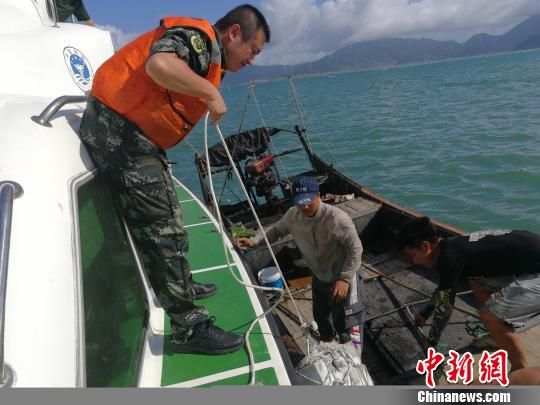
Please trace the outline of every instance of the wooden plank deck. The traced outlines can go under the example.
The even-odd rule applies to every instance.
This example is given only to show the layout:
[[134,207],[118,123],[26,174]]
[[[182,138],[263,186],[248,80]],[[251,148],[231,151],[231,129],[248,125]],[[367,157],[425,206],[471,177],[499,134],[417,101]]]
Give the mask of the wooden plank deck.
[[[397,274],[403,270],[403,263],[406,263],[406,267],[410,269],[414,267],[412,262],[405,256],[396,257],[391,254],[387,254],[376,256],[370,255],[368,251],[364,256],[364,260],[368,263],[382,263],[377,267],[384,269],[385,273],[399,278]],[[540,324],[519,333],[522,339],[527,353],[527,358],[531,366],[540,366]],[[472,294],[466,298],[465,302],[457,298],[456,303],[461,303],[465,307],[472,309],[474,308],[469,304],[474,302],[474,298]],[[364,279],[367,280],[378,277],[378,275],[368,269],[364,269]]]
[[523,340],[526,352],[527,352],[527,358],[531,366],[536,366],[540,367],[540,324],[519,334]]
[[[430,270],[416,268],[406,256],[393,253],[375,256],[365,251],[364,260],[366,264],[375,264],[377,270],[389,275],[404,284],[409,285],[421,290],[430,295],[437,284],[434,279],[430,280],[429,274]],[[382,327],[390,328],[387,333],[385,344],[392,354],[405,364],[415,364],[417,360],[425,358],[419,346],[416,353],[403,353],[404,342],[408,341],[407,347],[414,347],[415,344],[411,337],[405,337],[408,333],[403,327],[399,328],[389,324],[393,323],[403,323],[404,316],[396,313],[391,315],[382,323]],[[466,321],[472,319],[467,315],[455,310],[443,338],[456,345],[459,352],[471,351],[477,365],[483,350],[470,348],[469,344],[472,339],[464,331]],[[289,286],[304,320],[309,323],[312,319],[311,282],[311,277],[304,277],[288,281]],[[519,334],[523,340],[531,366],[540,366],[540,324]],[[305,355],[307,351],[307,341],[297,321],[292,320],[290,316],[281,311],[276,311],[276,314],[290,332],[292,340],[297,350]],[[396,305],[382,297],[368,296],[366,300],[368,317],[392,310]],[[391,281],[386,280],[385,287],[391,289],[401,304],[421,300],[426,300],[427,298],[397,285]],[[474,296],[463,290],[461,295],[457,297],[456,304],[461,308],[472,312],[476,312]],[[386,373],[377,365],[372,353],[363,352],[363,361],[370,366],[370,372],[377,374],[377,368],[381,373],[379,378],[373,376],[377,383],[383,383]],[[383,277],[369,269],[364,268],[364,279],[368,284],[373,283],[380,284]],[[415,375],[414,368],[406,370],[408,383],[424,385],[424,377]],[[294,308],[289,298],[282,303],[289,311],[294,312]],[[429,325],[423,328],[423,333],[427,335],[429,331]],[[438,384],[446,384],[446,379],[442,378]],[[369,290],[372,294],[375,290],[370,286]],[[377,324],[371,325],[377,329]]]

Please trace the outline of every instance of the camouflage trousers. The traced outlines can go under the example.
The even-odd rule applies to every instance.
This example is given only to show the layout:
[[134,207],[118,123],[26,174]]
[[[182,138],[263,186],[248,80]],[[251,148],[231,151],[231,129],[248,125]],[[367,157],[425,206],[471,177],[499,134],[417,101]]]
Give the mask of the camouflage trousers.
[[193,326],[208,319],[208,313],[205,308],[194,304],[194,292],[191,283],[191,273],[186,256],[188,251],[188,236],[183,226],[181,210],[174,189],[171,176],[165,154],[143,136],[134,124],[108,108],[91,96],[81,122],[80,132],[81,138],[100,173],[109,183],[118,209],[128,225],[152,287],[160,303],[170,318],[174,340],[185,341],[190,334]]

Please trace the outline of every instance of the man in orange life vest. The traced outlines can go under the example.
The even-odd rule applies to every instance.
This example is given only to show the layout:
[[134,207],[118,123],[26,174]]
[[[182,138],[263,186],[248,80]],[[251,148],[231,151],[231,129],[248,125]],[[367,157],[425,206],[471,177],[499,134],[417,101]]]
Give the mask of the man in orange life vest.
[[164,149],[172,147],[182,140],[208,111],[213,124],[217,124],[228,108],[218,90],[224,71],[235,72],[252,63],[270,37],[270,31],[264,16],[252,5],[241,5],[230,11],[213,26],[206,20],[182,17],[169,17],[162,20],[159,27],[139,37],[121,49],[97,70],[94,80],[92,90],[80,127],[81,138],[100,173],[109,183],[115,195],[116,203],[130,229],[152,286],[161,304],[171,319],[171,340],[173,351],[184,353],[221,354],[236,351],[245,343],[242,337],[225,331],[215,326],[205,307],[195,304],[193,300],[213,295],[217,287],[213,284],[200,284],[193,281],[187,259],[188,239],[182,223],[180,207],[176,197]]

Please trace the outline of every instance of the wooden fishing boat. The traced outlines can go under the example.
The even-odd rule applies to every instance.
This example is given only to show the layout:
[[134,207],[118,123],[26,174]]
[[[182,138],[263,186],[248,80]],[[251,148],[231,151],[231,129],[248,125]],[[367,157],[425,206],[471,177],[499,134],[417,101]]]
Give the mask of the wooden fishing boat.
[[[231,135],[224,140],[230,150],[230,160],[226,155],[222,140],[209,149],[207,156],[195,155],[204,203],[215,212],[215,204],[208,182],[209,174],[225,180],[216,203],[233,239],[240,228],[244,234],[251,231],[253,235],[261,233],[250,206],[252,205],[264,229],[271,227],[292,205],[291,183],[297,175],[312,176],[318,179],[322,200],[343,210],[351,217],[363,244],[363,276],[366,287],[366,312],[364,330],[363,361],[367,366],[376,384],[406,384],[423,383],[415,368],[418,360],[425,358],[425,348],[422,343],[429,332],[429,324],[422,328],[415,326],[413,321],[414,315],[429,299],[437,284],[436,272],[413,264],[408,257],[396,249],[396,239],[400,228],[404,222],[420,214],[385,199],[344,174],[313,152],[304,125],[288,129],[262,127]],[[288,297],[273,311],[280,320],[281,330],[293,359],[301,358],[307,351],[302,325],[311,323],[310,270],[303,261],[294,241],[290,236],[272,244],[272,249],[284,274],[294,300]],[[469,346],[474,335],[482,330],[475,298],[464,282],[459,289],[454,312],[448,326],[443,333],[439,349],[446,352],[451,349],[460,352],[482,353],[480,349]],[[255,275],[263,268],[274,265],[268,247],[261,247],[248,250],[239,250],[245,265]],[[531,364],[540,364],[539,327],[522,332]],[[298,153],[298,160],[310,163],[305,168],[290,175],[279,157],[293,153]],[[239,198],[234,202],[226,195],[238,197],[239,193],[231,184],[230,177],[234,170],[232,160],[249,198]],[[434,221],[442,236],[463,234],[461,230],[440,222]],[[287,148],[280,148],[280,137],[287,140]],[[297,145],[291,148],[291,137],[297,137]],[[292,92],[296,99],[296,92],[291,80]]]

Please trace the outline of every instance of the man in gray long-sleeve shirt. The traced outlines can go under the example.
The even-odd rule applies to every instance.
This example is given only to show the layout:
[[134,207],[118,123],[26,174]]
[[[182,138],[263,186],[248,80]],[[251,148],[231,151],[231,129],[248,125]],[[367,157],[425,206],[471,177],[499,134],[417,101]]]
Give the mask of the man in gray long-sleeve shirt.
[[[313,316],[318,325],[321,339],[326,341],[338,336],[342,344],[350,339],[350,329],[363,324],[363,283],[361,275],[361,259],[363,248],[351,218],[341,209],[321,202],[317,180],[310,177],[299,177],[293,185],[294,204],[277,223],[266,232],[270,244],[290,233],[313,274],[312,290],[313,300]],[[246,238],[240,238],[235,241],[236,245],[250,246],[263,246],[265,239],[261,236],[253,240]],[[359,340],[359,336],[353,336],[353,341]],[[353,333],[360,334],[357,328]]]

